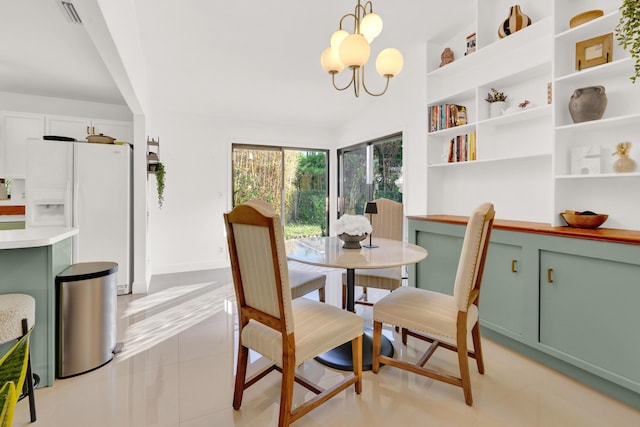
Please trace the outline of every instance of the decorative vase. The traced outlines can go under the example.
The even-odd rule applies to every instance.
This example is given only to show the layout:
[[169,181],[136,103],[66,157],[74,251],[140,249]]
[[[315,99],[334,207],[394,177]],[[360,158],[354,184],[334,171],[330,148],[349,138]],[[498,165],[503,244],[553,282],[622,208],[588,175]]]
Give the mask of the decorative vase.
[[637,166],[635,161],[629,157],[629,153],[631,146],[631,142],[625,142],[617,144],[617,151],[613,154],[616,155],[616,153],[619,157],[614,163],[613,168],[615,172],[620,173],[627,173],[635,171]]
[[601,119],[607,106],[607,98],[604,86],[592,86],[581,88],[575,90],[570,99],[569,106],[569,110],[573,121],[576,123]]
[[0,183],[0,200],[6,200],[8,199],[7,188],[5,183],[3,182],[4,183]]
[[493,118],[498,117],[503,115],[506,108],[506,101],[497,101],[490,103],[490,118]]
[[532,24],[531,18],[522,12],[519,5],[515,5],[510,8],[510,13],[509,15],[498,28],[498,34],[501,39],[520,30]]
[[345,249],[361,249],[360,241],[366,239],[367,233],[360,235],[351,235],[344,233],[338,235],[338,238],[344,242],[343,247]]

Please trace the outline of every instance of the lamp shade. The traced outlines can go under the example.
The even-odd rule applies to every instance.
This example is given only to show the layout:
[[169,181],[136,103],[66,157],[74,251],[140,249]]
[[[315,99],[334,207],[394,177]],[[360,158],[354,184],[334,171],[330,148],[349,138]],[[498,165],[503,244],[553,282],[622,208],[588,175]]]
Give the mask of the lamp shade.
[[337,73],[341,72],[344,68],[344,64],[340,60],[337,51],[331,47],[327,47],[322,53],[321,58],[321,63],[322,67],[326,72],[333,73]]
[[350,34],[341,42],[339,49],[339,56],[342,63],[346,66],[352,66],[359,67],[364,65],[367,61],[370,55],[370,45],[362,34]]
[[400,51],[396,49],[392,48],[387,48],[380,52],[376,60],[376,69],[379,74],[384,77],[388,76],[393,77],[400,73],[403,67],[403,57]]
[[380,16],[374,13],[369,13],[363,17],[360,23],[360,32],[366,39],[370,43],[381,33],[383,28],[383,24],[382,20]]
[[337,52],[342,42],[349,34],[347,31],[341,29],[336,31],[332,34],[332,35],[330,39],[330,46]]
[[377,206],[376,202],[367,202],[365,208],[365,213],[370,214],[377,214]]

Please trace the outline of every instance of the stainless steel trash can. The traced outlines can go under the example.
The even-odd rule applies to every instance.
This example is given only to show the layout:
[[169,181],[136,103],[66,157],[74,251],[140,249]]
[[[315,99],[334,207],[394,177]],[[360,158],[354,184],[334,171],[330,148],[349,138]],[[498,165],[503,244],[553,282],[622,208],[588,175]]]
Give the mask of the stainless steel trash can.
[[116,341],[117,283],[118,264],[113,262],[88,262],[74,264],[56,276],[56,310],[57,321],[56,346],[56,374],[57,378],[64,378],[88,372],[109,362],[113,357]]

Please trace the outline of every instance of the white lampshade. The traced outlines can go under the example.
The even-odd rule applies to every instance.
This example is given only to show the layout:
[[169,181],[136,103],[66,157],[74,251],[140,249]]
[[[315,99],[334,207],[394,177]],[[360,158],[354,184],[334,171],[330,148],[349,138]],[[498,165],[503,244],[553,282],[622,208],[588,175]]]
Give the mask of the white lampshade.
[[340,72],[344,69],[345,65],[341,62],[336,49],[331,48],[333,47],[328,47],[322,52],[321,59],[321,64],[323,69],[327,72]]
[[396,49],[392,48],[387,48],[380,52],[376,60],[376,69],[379,74],[384,77],[388,75],[392,77],[396,76],[402,70],[403,64],[403,57],[400,51]]
[[346,66],[363,66],[367,61],[370,55],[370,48],[369,44],[363,35],[359,34],[351,34],[344,39],[340,45],[339,50],[339,56],[342,63]]
[[380,16],[374,13],[369,13],[361,20],[360,25],[360,32],[366,39],[370,43],[380,34],[383,28],[383,24],[382,20]]
[[330,41],[330,46],[336,51],[338,51],[339,47],[342,42],[349,34],[347,31],[341,29],[336,31],[332,34]]

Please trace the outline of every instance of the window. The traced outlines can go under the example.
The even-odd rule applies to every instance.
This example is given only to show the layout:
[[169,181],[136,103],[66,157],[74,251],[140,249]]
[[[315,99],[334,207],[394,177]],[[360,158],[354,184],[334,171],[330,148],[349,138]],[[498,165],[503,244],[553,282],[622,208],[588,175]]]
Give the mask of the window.
[[338,190],[339,194],[338,216],[345,214],[363,214],[365,205],[367,201],[385,197],[402,203],[402,134],[396,134],[390,136],[338,150],[339,186]]

